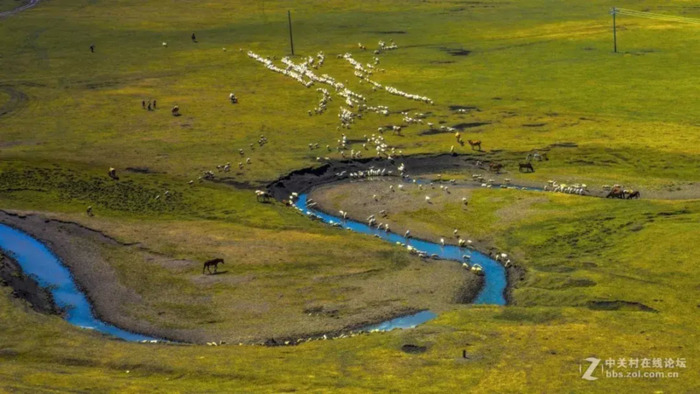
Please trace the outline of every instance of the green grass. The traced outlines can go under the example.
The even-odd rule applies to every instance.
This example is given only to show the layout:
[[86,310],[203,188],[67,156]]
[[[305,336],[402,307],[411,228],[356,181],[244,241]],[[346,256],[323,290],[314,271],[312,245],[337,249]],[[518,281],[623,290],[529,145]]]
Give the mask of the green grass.
[[[698,121],[697,26],[619,16],[618,55],[611,52],[609,1],[428,2],[385,1],[372,3],[299,1],[215,2],[175,1],[158,2],[65,0],[45,3],[0,22],[0,83],[25,93],[30,101],[18,110],[0,117],[0,208],[46,212],[93,227],[124,241],[138,240],[150,249],[173,258],[200,260],[215,254],[238,257],[230,275],[257,277],[250,286],[196,282],[198,268],[151,267],[150,276],[134,261],[143,255],[117,249],[102,249],[122,281],[150,300],[132,312],[138,317],[163,326],[192,328],[207,318],[222,332],[269,333],[273,325],[297,324],[293,313],[274,323],[275,314],[321,304],[346,304],[345,315],[375,307],[366,290],[391,301],[394,291],[387,283],[420,283],[429,273],[388,244],[322,227],[277,204],[256,204],[252,191],[197,181],[202,172],[231,161],[231,180],[260,186],[292,170],[316,164],[316,156],[341,157],[337,152],[325,152],[344,133],[353,140],[376,132],[378,126],[401,123],[401,115],[367,115],[349,130],[337,131],[338,96],[323,116],[306,115],[318,103],[318,92],[265,69],[245,55],[246,50],[279,58],[288,53],[286,10],[293,11],[296,58],[324,51],[328,59],[318,73],[328,73],[369,98],[369,104],[432,114],[426,121],[451,125],[478,121],[490,124],[463,132],[464,139],[481,139],[485,150],[496,150],[510,172],[527,151],[563,142],[577,143],[576,148],[553,148],[529,179],[596,185],[619,183],[643,190],[665,190],[697,181]],[[449,234],[454,227],[512,254],[529,272],[514,293],[514,307],[450,307],[439,319],[418,329],[279,349],[248,347],[143,346],[112,341],[73,328],[58,318],[37,315],[9,297],[0,297],[0,386],[7,390],[218,391],[359,390],[436,391],[696,391],[699,384],[691,362],[696,354],[697,308],[691,297],[696,287],[698,201],[609,201],[519,192],[475,190],[466,214],[456,204],[405,213],[397,219]],[[678,380],[603,379],[590,383],[579,378],[579,361],[587,357],[657,356],[689,358],[689,367]],[[365,64],[375,55],[357,50],[358,41],[373,49],[379,40],[395,39],[400,49],[384,53],[373,80],[434,99],[433,107],[368,89],[336,54],[350,52]],[[387,142],[406,153],[445,153],[455,142],[451,133],[420,137],[423,127],[411,126],[401,136],[386,135]],[[624,1],[614,6],[700,18],[700,14],[688,1]],[[659,312],[590,310],[591,301],[639,302]],[[270,313],[233,316],[229,309],[238,302],[265,303]],[[333,278],[372,269],[381,273],[337,285]],[[398,350],[403,343],[427,344],[429,352],[413,356]],[[156,98],[159,104],[155,112],[142,111],[140,101]],[[116,184],[105,177],[108,167],[117,167],[122,180]],[[450,105],[477,106],[478,112],[455,114]],[[452,56],[443,48],[472,50],[468,56]],[[151,174],[127,173],[125,167],[148,167]],[[250,151],[261,133],[270,143]],[[184,115],[172,118],[168,110],[177,103]],[[232,90],[241,98],[235,107],[226,100]],[[83,216],[88,204],[96,208],[93,220]],[[463,347],[473,356],[469,361],[459,360]],[[309,152],[307,143],[318,142],[323,149]],[[0,10],[12,8],[13,1],[0,1]],[[443,278],[451,274],[447,269],[433,268]],[[433,305],[427,296],[413,304]],[[0,90],[0,107],[8,95]],[[248,156],[252,164],[237,167]],[[188,39],[194,30],[200,42]]]

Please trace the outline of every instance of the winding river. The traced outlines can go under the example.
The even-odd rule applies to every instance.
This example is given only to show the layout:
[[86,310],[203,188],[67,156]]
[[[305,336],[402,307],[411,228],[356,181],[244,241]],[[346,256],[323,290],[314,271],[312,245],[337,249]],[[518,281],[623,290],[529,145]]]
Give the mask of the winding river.
[[[452,245],[443,246],[423,240],[412,238],[408,239],[398,234],[377,229],[366,224],[350,220],[345,220],[308,207],[308,194],[300,194],[294,205],[305,215],[318,218],[324,222],[357,232],[374,236],[394,244],[399,243],[409,245],[430,255],[437,255],[440,259],[451,260],[462,264],[464,255],[470,256],[470,264],[478,264],[482,266],[485,277],[484,285],[473,303],[478,304],[487,304],[506,305],[505,292],[507,282],[505,268],[499,263],[480,252]],[[424,313],[425,321],[429,320],[428,315]]]
[[40,285],[49,289],[57,305],[66,311],[65,318],[68,322],[82,328],[95,330],[128,341],[160,341],[159,339],[129,332],[106,323],[96,318],[86,296],[77,286],[68,269],[46,246],[36,239],[21,231],[0,223],[0,248],[18,262],[24,273],[35,278]]
[[[160,339],[130,332],[104,322],[95,317],[86,295],[79,289],[67,267],[40,241],[21,231],[0,223],[0,248],[18,262],[25,274],[34,277],[40,285],[49,289],[57,305],[66,311],[65,318],[68,322],[82,328],[95,330],[127,341],[150,342],[162,341]],[[435,255],[442,259],[462,264],[464,255],[470,256],[470,264],[481,264],[485,277],[484,286],[473,303],[504,305],[506,302],[504,294],[507,282],[505,269],[502,265],[479,252],[451,245],[443,246],[423,240],[413,238],[409,239],[397,234],[373,228],[365,224],[350,220],[345,220],[308,207],[306,194],[301,194],[295,204],[296,208],[306,215],[349,230],[377,237],[393,244],[400,243],[411,246],[430,255]],[[417,313],[392,319],[384,322],[363,327],[359,331],[387,331],[399,328],[411,328],[435,318],[436,314],[430,311],[422,311]]]

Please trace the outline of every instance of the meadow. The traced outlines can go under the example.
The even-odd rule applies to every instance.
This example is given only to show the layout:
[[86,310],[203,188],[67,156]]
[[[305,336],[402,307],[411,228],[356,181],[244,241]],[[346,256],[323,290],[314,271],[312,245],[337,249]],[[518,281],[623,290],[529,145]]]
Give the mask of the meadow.
[[[0,208],[74,222],[143,248],[110,247],[89,241],[120,283],[144,299],[119,313],[164,329],[193,330],[197,343],[225,339],[229,346],[147,345],[121,342],[75,328],[56,316],[39,315],[0,286],[0,389],[11,391],[245,391],[373,391],[578,392],[697,392],[697,306],[698,202],[700,131],[697,91],[698,25],[618,15],[618,53],[612,53],[610,1],[506,1],[250,2],[50,0],[0,22]],[[481,139],[484,153],[456,144],[453,132],[426,134],[427,125],[405,126],[401,136],[385,133],[386,142],[407,154],[450,152],[504,162],[506,172],[529,182],[583,182],[595,187],[617,183],[642,191],[642,200],[624,201],[507,190],[469,190],[469,210],[448,198],[435,200],[432,208],[404,204],[391,219],[434,239],[458,227],[485,245],[508,251],[527,272],[506,307],[453,304],[449,299],[465,274],[456,266],[422,262],[394,245],[313,222],[280,203],[259,204],[253,191],[296,169],[320,165],[316,158],[343,159],[335,148],[343,132],[352,142],[377,133],[378,127],[402,123],[402,112],[422,112],[437,125],[459,127],[465,139]],[[325,114],[309,116],[320,95],[250,59],[247,50],[278,60],[289,54],[287,10],[292,12],[296,63],[323,50],[327,59],[317,74],[327,73],[368,98],[368,104],[389,106],[391,115],[366,114],[348,129],[340,129],[337,114],[343,100],[335,95]],[[440,312],[438,319],[416,328],[285,347],[248,345],[272,337],[323,333],[419,308]],[[580,379],[588,357],[608,358],[655,357],[688,359],[688,367],[676,379]],[[364,64],[380,58],[372,80],[433,99],[433,106],[373,90],[354,76],[352,66],[336,55],[349,52]],[[622,1],[614,6],[699,18],[700,11],[691,1]],[[337,209],[369,199],[369,188],[343,185],[327,190],[326,204]],[[534,174],[517,174],[517,164],[532,150],[547,151],[550,161],[537,163]],[[217,256],[226,257],[225,274],[202,277],[200,261]],[[399,49],[373,54],[379,40],[395,40]],[[406,343],[427,347],[423,354],[410,354],[401,350]],[[142,110],[141,101],[157,99],[157,110]],[[214,182],[198,180],[206,170],[215,172]],[[121,179],[114,183],[106,175],[115,166]],[[14,1],[0,1],[0,12],[13,7]],[[240,99],[234,106],[227,98],[231,91]],[[232,162],[230,173],[215,168]],[[183,116],[170,115],[175,104]],[[257,145],[261,133],[270,143]],[[443,173],[463,179],[471,174]],[[331,312],[309,317],[309,311]]]

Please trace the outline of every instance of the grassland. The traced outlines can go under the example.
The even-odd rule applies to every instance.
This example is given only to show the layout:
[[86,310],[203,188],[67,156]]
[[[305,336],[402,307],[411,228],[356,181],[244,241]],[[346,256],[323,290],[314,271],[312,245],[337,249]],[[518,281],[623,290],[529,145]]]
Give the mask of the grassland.
[[[308,116],[319,94],[260,66],[245,55],[247,50],[279,58],[288,53],[286,10],[293,10],[296,59],[323,51],[328,55],[322,70],[367,96],[372,105],[388,105],[392,111],[425,112],[435,124],[488,123],[462,132],[465,139],[481,139],[485,150],[495,150],[509,171],[529,151],[568,141],[574,148],[554,148],[528,179],[600,184],[621,183],[644,191],[695,190],[700,140],[697,97],[698,26],[627,17],[618,17],[620,54],[611,53],[609,1],[433,2],[218,2],[172,1],[159,2],[62,0],[47,2],[0,22],[0,108],[12,108],[0,117],[0,207],[74,221],[185,264],[176,267],[135,265],[142,253],[109,248],[100,252],[122,282],[149,300],[131,313],[155,325],[201,328],[203,322],[232,338],[275,333],[272,323],[301,332],[316,326],[303,319],[303,308],[328,304],[345,311],[348,323],[393,309],[426,306],[443,312],[438,319],[416,329],[280,348],[249,346],[214,347],[128,344],[76,329],[59,318],[38,314],[12,297],[0,297],[0,387],[10,391],[344,391],[397,390],[504,392],[698,391],[694,362],[697,357],[697,272],[698,196],[688,192],[682,201],[612,201],[506,191],[473,190],[471,208],[466,213],[453,201],[436,202],[434,210],[410,208],[396,216],[397,223],[440,235],[456,227],[516,257],[529,273],[515,290],[513,307],[462,306],[411,295],[395,283],[419,283],[429,269],[436,279],[452,275],[448,268],[424,267],[381,241],[322,227],[277,204],[256,204],[251,190],[297,168],[316,165],[316,156],[341,157],[324,149],[339,139],[336,100],[324,115]],[[587,357],[686,357],[689,367],[676,379],[580,379],[579,364]],[[394,39],[400,48],[383,54],[374,80],[434,99],[433,107],[368,89],[337,54],[349,52],[368,63],[379,40]],[[410,126],[400,136],[386,135],[387,142],[405,153],[444,153],[455,143],[452,133],[420,135],[426,126]],[[623,1],[615,6],[700,18],[691,1]],[[369,115],[344,132],[355,141],[383,126],[401,123],[401,114]],[[235,262],[226,274],[201,279],[196,262],[217,254]],[[240,187],[196,181],[208,169]],[[415,356],[399,350],[406,343],[428,346],[427,352]],[[319,279],[372,271],[342,284]],[[122,179],[118,183],[106,181],[108,167],[116,167]],[[157,111],[141,110],[141,100],[158,99]],[[463,115],[449,108],[454,105],[478,107]],[[270,143],[250,151],[261,133]],[[214,170],[228,161],[234,164],[230,174]],[[236,106],[227,101],[231,90],[241,99]],[[28,100],[16,103],[11,92],[21,92]],[[239,171],[236,164],[248,156],[252,162]],[[183,116],[170,116],[172,105],[179,105]],[[96,210],[94,219],[83,214],[89,204]],[[465,57],[450,54],[461,49],[472,51]],[[128,172],[126,167],[148,169],[147,173]],[[632,303],[641,303],[656,312],[642,311]],[[307,145],[316,141],[323,148],[311,151]],[[442,282],[423,284],[425,292]],[[630,304],[604,304],[600,301],[626,301]],[[321,328],[334,328],[339,323],[321,323]],[[349,198],[340,189],[336,201]],[[376,313],[379,299],[387,309]],[[371,51],[358,51],[360,41]]]

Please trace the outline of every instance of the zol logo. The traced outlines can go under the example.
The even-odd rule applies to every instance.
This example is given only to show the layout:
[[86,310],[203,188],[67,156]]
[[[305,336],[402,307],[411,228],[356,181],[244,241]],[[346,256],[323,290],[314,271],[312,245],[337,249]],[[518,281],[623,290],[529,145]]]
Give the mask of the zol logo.
[[[592,357],[589,357],[584,360],[590,362],[590,364],[584,373],[583,372],[582,379],[583,379],[591,381],[599,379],[596,377],[592,376],[592,374],[600,363],[601,359],[596,358]],[[582,369],[581,366],[580,369]]]

